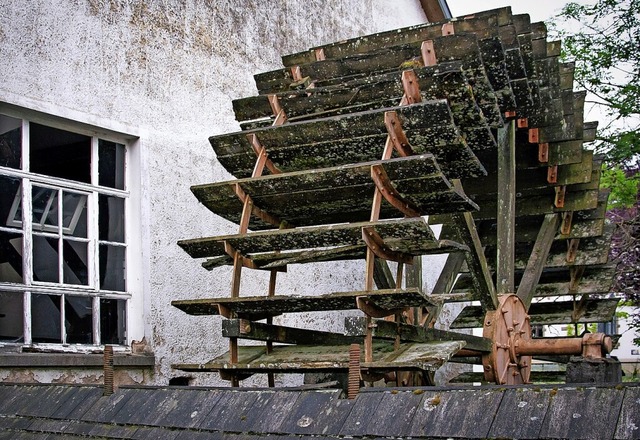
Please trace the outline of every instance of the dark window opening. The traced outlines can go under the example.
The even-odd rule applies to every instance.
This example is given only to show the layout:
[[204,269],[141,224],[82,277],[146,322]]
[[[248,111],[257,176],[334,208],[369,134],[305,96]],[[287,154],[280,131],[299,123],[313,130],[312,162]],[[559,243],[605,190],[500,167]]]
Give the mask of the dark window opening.
[[121,345],[126,343],[126,334],[125,330],[126,316],[126,300],[104,299],[100,299],[100,316],[101,338],[101,344],[119,344]]
[[23,295],[20,293],[4,292],[0,292],[0,341],[7,342],[24,342],[23,335],[24,323]]
[[91,183],[91,137],[33,123],[30,123],[30,172],[87,183]]
[[65,325],[67,336],[67,343],[73,343],[90,344],[93,342],[92,337],[93,331],[92,308],[92,299],[87,297],[65,296]]
[[4,115],[0,115],[0,166],[2,166],[17,169],[21,169],[22,135],[22,120],[13,118]]
[[53,295],[46,295],[32,294],[32,336],[33,342],[52,343],[62,343],[61,332],[61,297]]

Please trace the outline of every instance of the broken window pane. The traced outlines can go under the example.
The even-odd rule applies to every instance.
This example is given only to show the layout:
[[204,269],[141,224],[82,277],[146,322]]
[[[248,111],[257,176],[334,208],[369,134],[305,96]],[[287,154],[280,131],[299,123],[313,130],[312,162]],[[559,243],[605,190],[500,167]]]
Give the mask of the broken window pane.
[[58,242],[58,238],[53,238],[34,235],[33,238],[33,275],[34,281],[59,283],[59,272],[58,267],[59,261]]
[[107,241],[123,243],[125,238],[124,205],[124,199],[122,198],[104,195],[99,195],[99,239],[103,241]]
[[15,233],[4,231],[0,231],[0,282],[23,283],[22,237],[20,233]]
[[0,226],[5,226],[11,228],[22,228],[21,189],[20,179],[5,176],[0,176]]
[[23,293],[5,292],[0,292],[0,341],[7,342],[23,342],[23,331],[24,327],[23,322],[24,318],[23,299]]
[[125,274],[125,254],[126,248],[121,246],[116,246],[104,244],[100,244],[99,255],[100,277],[100,288],[104,290],[119,291],[126,291]]
[[84,285],[89,285],[88,268],[88,242],[79,241],[63,240],[63,282],[67,284]]
[[62,221],[64,234],[73,236],[87,238],[87,212],[86,208],[87,204],[87,195],[63,191],[63,217]]
[[104,299],[100,299],[100,316],[101,338],[101,344],[126,344],[126,334],[125,330],[126,316],[126,300]]
[[67,296],[65,298],[65,325],[67,337],[66,336],[67,343],[91,344],[93,341],[92,299],[87,297]]
[[36,173],[87,183],[91,183],[90,173],[91,155],[91,137],[34,123],[30,123],[30,171]]
[[32,336],[33,342],[62,343],[61,335],[60,314],[61,306],[60,304],[61,296],[50,295],[32,294]]
[[34,231],[44,231],[58,233],[58,190],[55,189],[33,186],[32,191],[32,218]]
[[0,115],[0,166],[2,166],[17,169],[21,169],[22,135],[22,120],[3,115]]
[[125,159],[125,145],[101,139],[98,142],[99,160],[99,174],[98,185],[119,189],[124,189]]

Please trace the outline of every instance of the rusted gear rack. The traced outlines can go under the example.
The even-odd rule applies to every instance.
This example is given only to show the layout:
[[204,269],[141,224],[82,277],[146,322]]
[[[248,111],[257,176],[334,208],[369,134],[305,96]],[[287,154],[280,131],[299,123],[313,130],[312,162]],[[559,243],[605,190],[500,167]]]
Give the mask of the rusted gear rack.
[[[600,163],[582,144],[593,139],[596,124],[583,122],[584,93],[573,91],[573,64],[559,62],[560,42],[547,41],[545,24],[530,22],[528,15],[513,15],[507,7],[441,23],[427,24],[340,42],[283,57],[285,68],[254,76],[260,94],[232,102],[243,131],[209,138],[218,160],[238,180],[194,186],[191,191],[213,212],[240,225],[238,234],[180,241],[180,245],[194,258],[204,258],[207,270],[233,264],[231,297],[172,301],[173,305],[193,315],[224,315],[223,335],[230,338],[230,352],[205,363],[174,365],[186,371],[218,371],[236,386],[241,378],[257,373],[353,370],[355,364],[365,379],[404,370],[426,373],[454,357],[484,365],[486,380],[508,384],[530,382],[531,356],[565,360],[568,355],[603,357],[611,348],[611,339],[602,335],[571,339],[531,339],[531,325],[605,322],[611,320],[618,300],[599,298],[610,289],[614,268],[607,265],[610,232],[604,222],[607,193],[599,189]],[[276,294],[276,274],[291,264],[364,258],[366,262],[364,290],[298,298]],[[271,317],[289,312],[357,309],[364,311],[364,318],[347,318],[346,335],[272,325]],[[466,307],[450,328],[484,327],[483,338],[433,328],[444,302],[477,300],[481,305]],[[421,255],[449,253],[444,270],[432,292],[423,292],[418,269]],[[242,267],[271,272],[267,296],[239,296]],[[238,347],[240,338],[266,340],[266,347]],[[438,239],[428,225],[445,224]],[[353,343],[361,343],[361,363],[353,349]],[[397,262],[395,279],[385,261]],[[275,342],[299,346],[273,346]]]

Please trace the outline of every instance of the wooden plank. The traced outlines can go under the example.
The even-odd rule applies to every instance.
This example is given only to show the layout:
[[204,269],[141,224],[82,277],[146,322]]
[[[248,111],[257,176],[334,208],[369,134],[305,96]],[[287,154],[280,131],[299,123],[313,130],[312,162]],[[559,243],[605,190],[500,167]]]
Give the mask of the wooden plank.
[[613,438],[616,430],[616,425],[619,416],[624,395],[624,389],[612,388],[581,387],[571,388],[559,388],[553,397],[549,402],[549,407],[540,434],[540,438]]
[[364,245],[362,238],[362,228],[372,228],[384,239],[388,246],[399,246],[403,241],[407,245],[400,248],[408,253],[421,248],[406,242],[410,239],[418,241],[425,240],[437,246],[437,241],[432,231],[425,221],[421,217],[373,222],[364,222],[291,229],[273,230],[250,233],[183,240],[177,243],[193,258],[211,257],[226,254],[225,243],[229,244],[236,250],[245,255],[254,253],[303,249],[323,248],[335,246]]
[[496,246],[497,250],[496,269],[496,294],[514,293],[515,222],[516,189],[515,134],[515,121],[511,121],[503,128],[498,131],[498,172],[497,181],[498,185],[497,192],[497,241]]
[[[271,218],[286,222],[290,226],[304,226],[352,221],[364,221],[368,218],[375,185],[372,179],[372,167],[381,167],[389,178],[400,198],[424,215],[431,213],[448,212],[452,210],[472,210],[478,208],[461,190],[454,188],[442,174],[433,156],[428,154],[397,158],[385,161],[376,161],[315,170],[286,173],[193,186],[191,190],[199,201],[213,212],[232,222],[238,223],[242,212],[243,204],[235,193],[238,185],[246,195],[250,196],[255,208],[261,210],[250,219],[249,228],[253,230],[272,229],[276,226],[261,218],[264,212]],[[398,217],[403,215],[395,208],[385,203],[381,212],[381,218]]]
[[[529,312],[531,325],[572,324],[572,315],[574,308],[574,303],[570,301],[566,302],[552,302],[532,303]],[[611,320],[615,314],[617,305],[619,301],[618,299],[587,299],[585,312],[576,322],[581,323],[607,322]],[[450,328],[478,328],[483,326],[484,312],[480,306],[468,306],[461,312],[451,325]]]
[[220,314],[220,306],[229,311],[236,314],[238,318],[257,320],[279,315],[283,313],[338,310],[350,310],[357,309],[356,299],[363,296],[376,306],[382,309],[393,310],[399,308],[428,305],[431,301],[418,289],[393,289],[389,290],[339,292],[315,296],[296,296],[278,295],[266,297],[262,296],[231,298],[217,298],[186,300],[174,300],[171,304],[189,314],[194,315],[215,315]]
[[542,389],[534,390],[522,387],[518,389],[512,389],[506,390],[493,422],[488,437],[497,438],[539,438],[544,421],[548,411],[549,402],[553,400],[551,389]]
[[244,319],[226,319],[222,321],[222,336],[250,340],[269,341],[279,343],[305,345],[345,345],[362,342],[362,338],[346,336],[343,334],[321,331],[274,325],[251,321]]
[[640,426],[640,411],[637,410],[640,399],[640,387],[627,387],[624,391],[624,396],[619,417],[616,426],[617,426],[614,438],[617,439],[624,439],[633,438],[638,436],[637,427]]
[[[577,282],[572,282],[572,271],[579,268],[547,268],[542,274],[533,294],[537,297],[541,297],[594,294],[600,294],[609,293],[612,285],[615,274],[615,265],[608,265],[598,266],[587,266],[583,267],[583,273]],[[452,290],[452,294],[455,295],[468,293],[472,288],[471,280],[469,274],[461,274]],[[521,270],[516,272],[516,283],[518,286],[523,275],[523,271]],[[470,299],[463,295],[460,300]]]
[[421,404],[417,406],[408,437],[439,438],[487,438],[496,412],[502,399],[502,391],[497,388],[490,389],[462,389],[449,392],[442,390],[436,390],[426,389],[422,395],[423,397]]
[[558,214],[548,214],[545,218],[541,226],[535,243],[523,275],[518,286],[517,295],[522,301],[526,310],[530,306],[535,293],[535,289],[538,283],[548,257],[551,246],[560,222],[560,218]]
[[[286,270],[286,266],[292,264],[303,264],[307,263],[364,259],[367,248],[365,244],[323,249],[317,249],[298,251],[274,251],[247,256],[244,263],[249,262],[253,268],[266,270],[273,269]],[[429,239],[417,237],[412,240],[408,239],[404,241],[394,242],[394,249],[405,254],[418,255],[430,255],[445,254],[455,252],[466,252],[468,247],[459,243],[447,240],[441,240],[434,242]],[[222,266],[233,264],[233,259],[227,255],[211,258],[202,263],[203,267],[209,270]]]
[[[329,345],[296,346],[280,345],[273,347],[272,353],[266,353],[266,347],[250,346],[240,346],[238,362],[234,364],[229,363],[229,354],[226,353],[205,363],[197,364],[177,364],[172,367],[185,371],[225,371],[245,374],[275,372],[285,372],[290,373],[316,371],[324,371],[343,372],[348,370],[349,357],[348,353],[349,345]],[[448,341],[437,343],[417,343],[403,344],[400,350],[394,350],[393,343],[381,342],[375,342],[373,348],[373,362],[361,364],[362,368],[377,372],[390,371],[398,369],[430,371],[435,370],[450,358],[452,354],[464,346],[464,342],[456,341]]]
[[[382,48],[372,51],[344,56],[344,57],[312,62],[299,65],[301,78],[308,77],[313,81],[349,77],[355,75],[369,74],[378,71],[389,71],[406,69],[406,62],[415,59],[422,59],[421,48],[422,40]],[[461,60],[467,66],[474,66],[482,62],[479,56],[476,36],[471,34],[461,35],[438,36],[428,39],[433,42],[438,61],[446,61]],[[296,82],[289,68],[285,68],[253,75],[256,85],[261,94],[270,93],[275,93],[292,89],[291,85]]]
[[[399,335],[402,342],[410,342],[463,341],[466,343],[465,348],[467,349],[485,352],[491,351],[492,342],[488,339],[463,333],[451,332],[443,330],[381,320],[374,320],[373,335],[374,338],[394,340]],[[363,317],[345,317],[345,334],[352,336],[363,336],[366,332],[366,319]]]
[[[282,57],[284,66],[289,67],[312,62],[316,60],[314,53],[315,49],[322,49],[325,54],[326,58],[338,58],[359,53],[374,51],[382,47],[394,46],[402,43],[419,42],[442,36],[442,23],[425,23],[414,26],[358,37],[311,48],[311,49]],[[454,28],[454,34],[472,32],[477,34],[479,38],[486,38],[495,34],[498,23],[498,15],[497,10],[484,15],[475,14],[471,17],[466,17],[462,20],[456,20],[451,22]]]

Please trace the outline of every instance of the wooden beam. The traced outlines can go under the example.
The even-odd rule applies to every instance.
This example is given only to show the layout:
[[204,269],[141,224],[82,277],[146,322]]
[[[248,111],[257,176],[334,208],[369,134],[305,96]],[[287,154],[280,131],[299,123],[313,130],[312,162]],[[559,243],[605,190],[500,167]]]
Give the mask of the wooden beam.
[[496,291],[478,234],[473,217],[470,213],[467,212],[459,214],[453,214],[454,226],[462,242],[470,244],[470,250],[464,254],[473,280],[473,285],[475,290],[478,294],[483,310],[495,310],[498,305],[498,300]]
[[538,235],[523,275],[517,290],[517,295],[522,301],[528,311],[533,298],[550,250],[560,222],[560,218],[559,214],[547,214],[544,219],[539,231]]
[[378,289],[394,289],[396,284],[391,271],[388,264],[385,260],[379,258],[375,258],[374,263],[374,269],[373,271],[374,281]]
[[498,174],[497,213],[497,239],[496,288],[497,294],[506,294],[515,292],[514,275],[515,247],[515,202],[516,186],[515,177],[516,173],[515,148],[515,121],[511,120],[505,127],[498,130]]
[[[373,338],[393,340],[399,335],[402,342],[421,342],[419,343],[438,341],[466,341],[465,349],[484,352],[490,352],[492,348],[492,341],[486,338],[460,333],[429,328],[401,323],[397,323],[381,320],[375,320],[373,324]],[[364,335],[366,331],[366,320],[362,317],[345,317],[345,333],[352,337],[360,337]]]
[[[222,337],[234,338],[291,344],[308,345],[341,345],[362,342],[362,337],[346,336],[343,334],[273,325],[241,319],[228,319],[222,321]],[[267,349],[267,353],[271,350]]]

